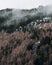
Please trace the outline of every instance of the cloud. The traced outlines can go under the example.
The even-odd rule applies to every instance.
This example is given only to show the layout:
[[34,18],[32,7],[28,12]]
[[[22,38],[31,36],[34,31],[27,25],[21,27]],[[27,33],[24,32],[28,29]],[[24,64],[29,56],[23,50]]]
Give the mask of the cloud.
[[38,7],[40,5],[45,5],[52,4],[52,0],[0,0],[0,9],[7,8],[11,8],[24,9],[28,9]]

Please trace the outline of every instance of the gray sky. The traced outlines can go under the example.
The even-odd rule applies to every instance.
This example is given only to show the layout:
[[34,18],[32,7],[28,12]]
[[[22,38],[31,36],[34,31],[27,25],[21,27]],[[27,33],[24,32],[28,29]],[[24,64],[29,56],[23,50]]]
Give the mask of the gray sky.
[[29,9],[38,7],[40,5],[44,5],[44,6],[52,4],[52,0],[0,0],[0,9],[10,8],[23,9]]

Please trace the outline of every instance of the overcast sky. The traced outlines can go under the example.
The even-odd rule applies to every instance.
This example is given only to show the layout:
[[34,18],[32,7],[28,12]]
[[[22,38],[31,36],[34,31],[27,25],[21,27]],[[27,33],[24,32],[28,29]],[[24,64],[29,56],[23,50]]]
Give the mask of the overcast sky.
[[10,8],[23,9],[29,9],[38,7],[40,5],[45,5],[43,6],[52,4],[52,0],[0,0],[0,9]]

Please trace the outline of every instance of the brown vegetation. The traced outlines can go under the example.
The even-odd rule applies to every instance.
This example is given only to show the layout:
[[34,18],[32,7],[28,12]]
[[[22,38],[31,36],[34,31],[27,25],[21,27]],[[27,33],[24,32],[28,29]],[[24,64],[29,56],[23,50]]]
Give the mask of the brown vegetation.
[[46,27],[46,31],[44,28],[42,29],[43,28],[39,29],[38,28],[36,29],[32,31],[33,30],[29,31],[24,31],[26,32],[22,31],[14,31],[14,32],[10,34],[3,31],[4,32],[0,32],[0,65],[52,65],[52,29],[51,28],[47,29]]

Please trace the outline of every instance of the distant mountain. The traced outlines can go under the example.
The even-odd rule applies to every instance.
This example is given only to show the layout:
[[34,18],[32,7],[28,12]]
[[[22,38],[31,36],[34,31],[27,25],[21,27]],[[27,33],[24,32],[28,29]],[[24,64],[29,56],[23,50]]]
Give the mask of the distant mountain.
[[28,23],[37,19],[41,17],[41,18],[45,16],[50,16],[51,15],[52,17],[52,7],[50,6],[40,6],[37,8],[35,8],[28,10],[14,9],[7,9],[9,8],[1,10],[0,11],[0,26],[5,26],[14,25],[14,24],[18,25],[19,23],[26,22]]

